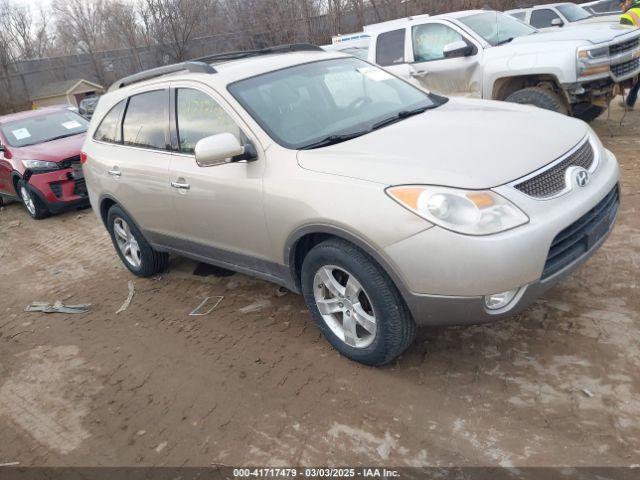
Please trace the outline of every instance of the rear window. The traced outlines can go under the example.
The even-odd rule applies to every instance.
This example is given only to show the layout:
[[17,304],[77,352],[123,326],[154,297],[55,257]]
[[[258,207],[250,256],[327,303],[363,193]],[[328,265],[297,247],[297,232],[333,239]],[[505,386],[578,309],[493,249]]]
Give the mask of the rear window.
[[83,133],[87,130],[88,123],[83,117],[69,110],[60,110],[37,116],[11,122],[2,125],[1,129],[6,140],[9,145],[15,147],[20,147],[42,143]]
[[120,119],[126,102],[124,100],[115,105],[103,119],[94,135],[94,140],[117,143],[121,143],[122,138],[121,136]]
[[395,64],[404,63],[405,39],[405,32],[404,28],[399,30],[392,31],[379,34],[376,45],[376,64],[383,66],[387,66]]
[[168,106],[168,94],[166,90],[157,90],[135,95],[130,97],[123,122],[122,134],[124,144],[131,146],[156,149],[167,149],[166,131],[169,123]]

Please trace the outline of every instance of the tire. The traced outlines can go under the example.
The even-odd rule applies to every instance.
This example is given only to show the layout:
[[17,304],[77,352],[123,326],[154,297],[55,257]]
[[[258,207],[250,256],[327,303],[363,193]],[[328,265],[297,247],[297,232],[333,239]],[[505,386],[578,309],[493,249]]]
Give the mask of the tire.
[[17,183],[17,192],[28,214],[34,219],[39,220],[45,218],[50,215],[50,213],[46,206],[41,200],[28,183],[21,179]]
[[504,100],[508,102],[530,105],[563,114],[569,113],[566,106],[559,95],[548,89],[539,87],[528,87],[513,93]]
[[573,116],[586,122],[589,123],[593,121],[599,117],[606,109],[603,107],[592,105],[590,105],[585,108],[579,109],[578,108],[574,109],[574,114]]
[[[340,239],[331,239],[317,245],[305,257],[301,273],[302,291],[307,305],[317,325],[334,348],[349,359],[366,365],[377,366],[388,363],[405,351],[415,339],[416,326],[405,303],[393,282],[379,265],[368,255],[350,243]],[[355,323],[348,340],[345,320],[348,318]],[[349,294],[349,285],[361,287],[360,293],[355,296]],[[328,307],[342,310],[323,315],[319,308],[319,300],[326,314]],[[335,294],[337,286],[344,288],[342,297]],[[329,272],[333,273],[331,279],[326,276]],[[370,321],[373,317],[375,329]],[[369,330],[376,330],[372,335]],[[332,284],[331,288],[324,284]],[[368,325],[366,330],[362,324]]]
[[[109,210],[107,216],[107,228],[112,240],[115,249],[124,265],[135,275],[141,277],[149,277],[160,273],[166,269],[168,265],[169,257],[168,253],[156,251],[151,247],[130,217],[118,206],[114,205]],[[127,246],[124,237],[126,237]]]

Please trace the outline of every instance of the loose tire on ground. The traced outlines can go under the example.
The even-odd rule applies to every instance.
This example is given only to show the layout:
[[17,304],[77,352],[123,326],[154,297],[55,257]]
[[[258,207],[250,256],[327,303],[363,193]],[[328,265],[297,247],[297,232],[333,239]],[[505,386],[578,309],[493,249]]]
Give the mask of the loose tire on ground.
[[40,199],[27,182],[21,179],[17,183],[17,192],[27,212],[34,219],[39,220],[47,217],[50,213],[45,204]]
[[506,98],[507,102],[530,105],[545,109],[559,113],[564,114],[568,113],[567,107],[562,100],[559,95],[548,89],[540,87],[529,87],[515,92]]
[[[350,359],[367,365],[378,366],[390,362],[408,348],[415,338],[416,326],[406,305],[395,285],[381,267],[367,254],[352,244],[340,239],[330,239],[314,247],[304,259],[301,275],[302,290],[307,304],[317,325],[334,348]],[[361,286],[367,308],[372,310],[375,316],[375,334],[370,344],[363,347],[354,347],[335,334],[319,310],[314,289],[325,288],[321,282],[316,282],[318,273],[325,267],[330,268],[335,266],[338,271],[343,270],[353,276]]]
[[[107,216],[107,228],[111,237],[114,247],[124,265],[135,275],[141,277],[149,277],[158,274],[165,270],[168,265],[169,258],[169,254],[164,252],[158,252],[151,247],[133,221],[118,205],[114,205],[109,210]],[[125,221],[132,239],[134,239],[140,254],[135,256],[139,261],[139,265],[132,264],[125,256],[125,254],[119,245],[115,230],[115,225],[117,221]]]

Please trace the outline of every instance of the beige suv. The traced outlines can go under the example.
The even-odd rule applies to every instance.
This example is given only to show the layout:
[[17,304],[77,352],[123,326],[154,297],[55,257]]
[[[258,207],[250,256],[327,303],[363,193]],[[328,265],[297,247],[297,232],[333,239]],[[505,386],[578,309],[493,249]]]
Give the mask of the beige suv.
[[410,346],[417,325],[455,325],[490,321],[522,311],[542,293],[592,254],[612,229],[618,209],[618,164],[584,122],[532,107],[479,100],[453,99],[432,95],[361,59],[301,45],[229,54],[143,72],[115,83],[98,104],[83,149],[82,160],[92,207],[110,232],[116,251],[129,270],[139,276],[155,275],[167,266],[169,252],[269,280],[303,294],[316,323],[334,347],[349,358],[372,366],[387,363]]

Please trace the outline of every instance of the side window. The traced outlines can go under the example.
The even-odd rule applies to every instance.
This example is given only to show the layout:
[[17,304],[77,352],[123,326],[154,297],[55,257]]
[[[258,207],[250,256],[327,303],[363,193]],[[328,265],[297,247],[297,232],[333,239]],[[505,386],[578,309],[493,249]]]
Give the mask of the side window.
[[383,66],[404,63],[405,37],[405,30],[403,29],[383,33],[378,36],[376,46],[376,64]]
[[240,129],[216,101],[207,95],[197,90],[184,88],[176,89],[176,114],[179,148],[181,153],[193,153],[197,142],[205,137],[222,133],[231,133],[241,141],[242,135]]
[[526,12],[522,11],[524,12],[514,12],[510,14],[512,16],[518,20],[525,22],[526,16]]
[[415,62],[423,62],[444,59],[444,47],[449,44],[458,41],[465,41],[460,33],[445,25],[436,23],[426,24],[413,27],[412,32],[412,38]]
[[167,149],[165,133],[168,125],[169,116],[167,107],[168,99],[166,90],[157,90],[135,95],[130,97],[123,124],[123,140],[126,145],[148,148],[159,149]]
[[532,27],[539,28],[543,28],[552,27],[552,21],[555,19],[560,19],[560,17],[553,11],[549,9],[541,9],[532,11],[530,23]]
[[121,138],[120,119],[126,103],[126,100],[121,101],[112,108],[102,120],[94,135],[93,139],[100,141],[116,143],[121,143]]

